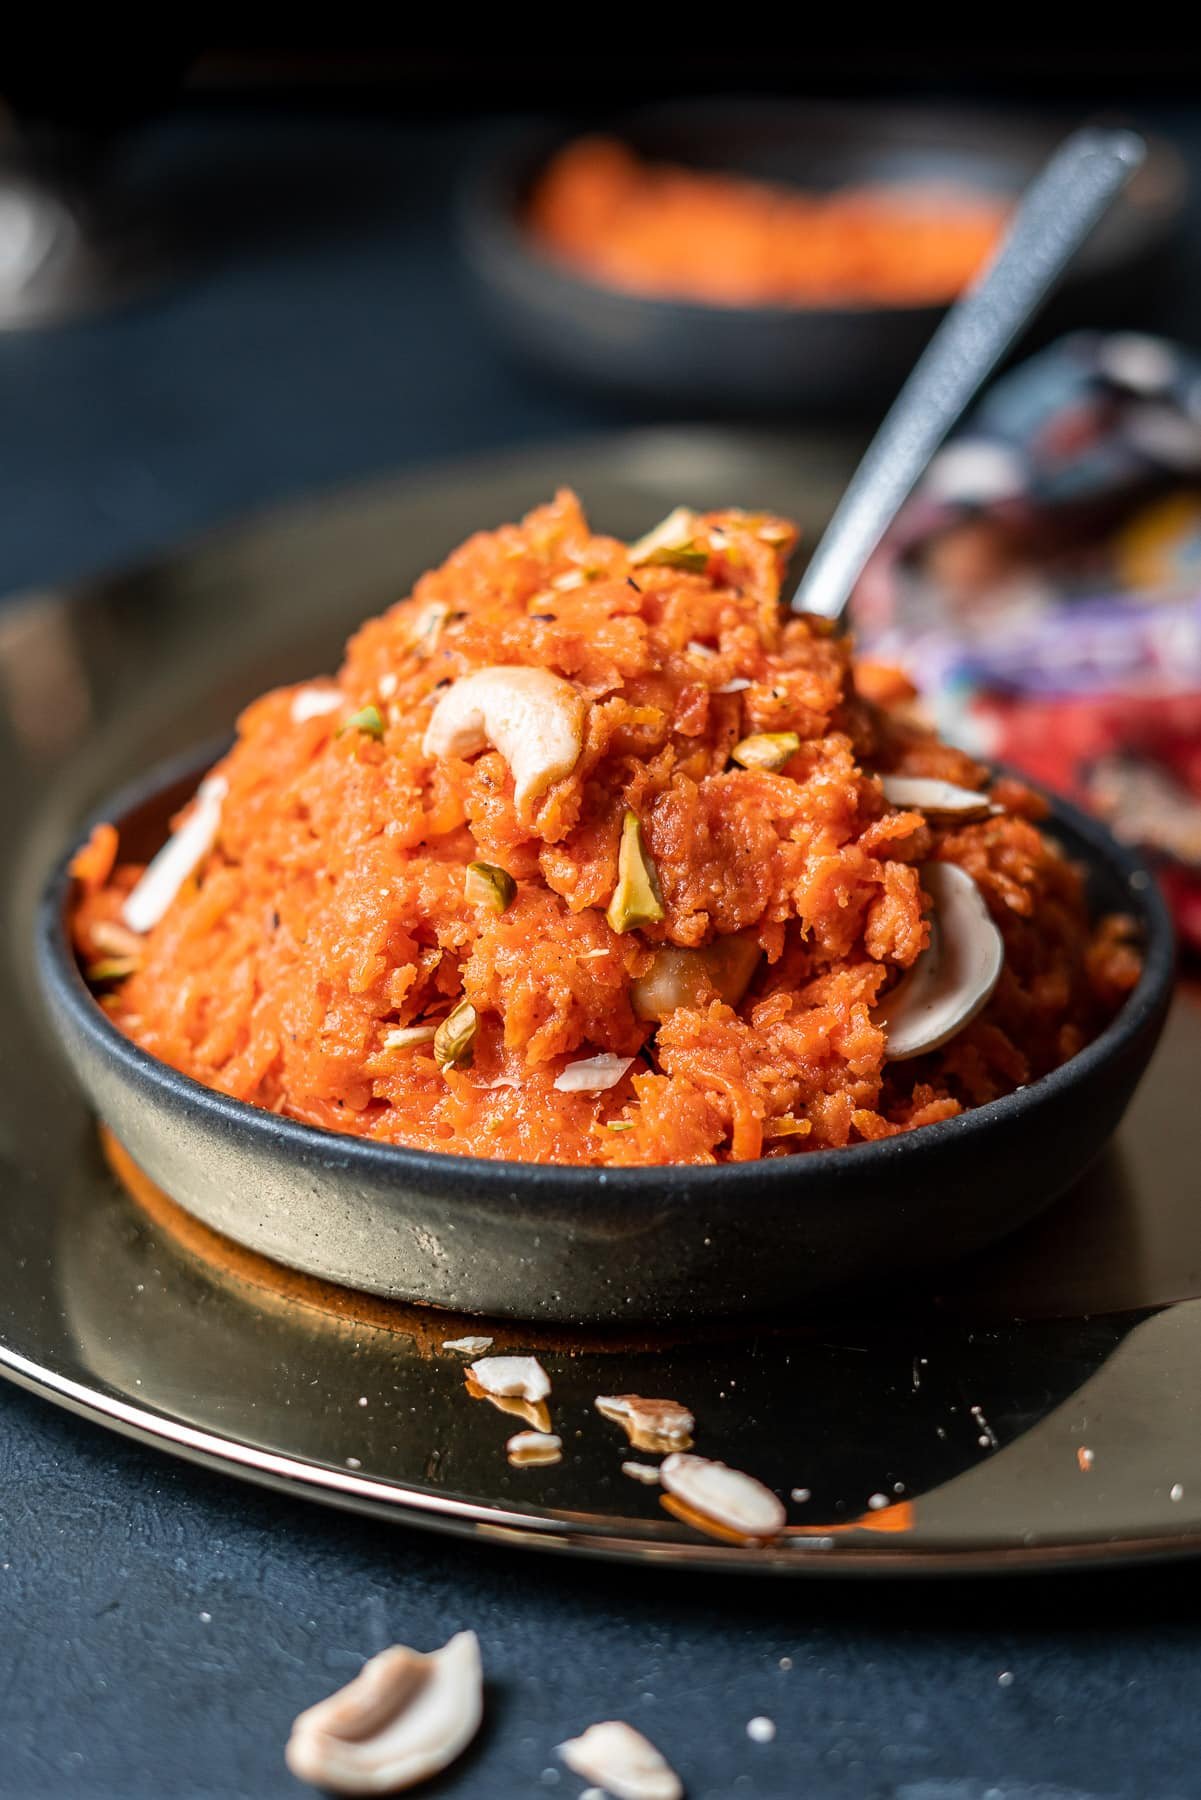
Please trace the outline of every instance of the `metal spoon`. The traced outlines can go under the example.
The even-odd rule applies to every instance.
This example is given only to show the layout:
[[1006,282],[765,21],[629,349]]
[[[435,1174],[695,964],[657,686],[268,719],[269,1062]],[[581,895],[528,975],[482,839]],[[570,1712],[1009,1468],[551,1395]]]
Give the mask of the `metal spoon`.
[[1053,284],[1145,157],[1146,143],[1130,131],[1084,128],[1066,139],[1027,189],[995,257],[974,284],[949,311],[922,354],[873,439],[821,539],[792,601],[793,610],[839,618],[867,561],[946,436],[1043,301]]

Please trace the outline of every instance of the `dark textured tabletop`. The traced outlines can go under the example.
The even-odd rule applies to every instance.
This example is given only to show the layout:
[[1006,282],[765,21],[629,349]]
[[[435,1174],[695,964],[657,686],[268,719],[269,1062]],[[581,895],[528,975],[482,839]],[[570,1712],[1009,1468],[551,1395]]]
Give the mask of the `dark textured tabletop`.
[[[0,1389],[0,1795],[125,1800],[300,1794],[281,1759],[290,1719],[393,1640],[430,1648],[465,1625],[480,1633],[489,1681],[489,1723],[473,1752],[434,1792],[490,1799],[580,1791],[554,1758],[553,1745],[595,1719],[620,1716],[648,1730],[687,1779],[689,1795],[774,1800],[860,1795],[888,1800],[1168,1800],[1201,1793],[1201,1573],[1194,1567],[1059,1579],[883,1586],[706,1580],[515,1556],[359,1521],[172,1463],[5,1386]],[[601,428],[612,420],[598,405],[539,386],[495,353],[453,260],[448,200],[478,128],[223,114],[156,125],[128,152],[130,180],[169,204],[193,259],[175,284],[138,308],[56,332],[0,339],[0,590],[44,585],[163,547],[209,523],[354,478],[459,452]],[[1194,233],[1154,321],[1201,341],[1201,223],[1194,203]],[[1183,147],[1201,187],[1201,131],[1180,113],[1156,119]],[[745,1727],[756,1714],[775,1720],[774,1742],[753,1743]]]

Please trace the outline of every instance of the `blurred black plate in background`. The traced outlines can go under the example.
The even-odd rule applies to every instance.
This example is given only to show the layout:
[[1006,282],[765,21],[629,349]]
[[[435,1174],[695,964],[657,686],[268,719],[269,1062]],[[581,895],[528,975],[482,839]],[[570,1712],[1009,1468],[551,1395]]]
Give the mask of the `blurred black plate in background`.
[[[771,306],[737,307],[639,295],[587,280],[540,249],[523,222],[524,203],[551,154],[580,133],[580,126],[531,129],[493,144],[465,186],[459,217],[464,255],[489,316],[518,352],[553,375],[594,385],[639,408],[669,406],[690,414],[870,414],[895,392],[946,309],[942,306],[813,308]],[[851,186],[944,183],[1015,197],[1073,123],[901,107],[807,104],[766,100],[682,101],[615,119],[602,128],[645,157],[817,190]],[[1070,323],[1100,324],[1120,314],[1134,290],[1147,285],[1184,202],[1185,174],[1173,149],[1153,141],[1148,160],[1096,234],[1041,324],[1044,333]]]

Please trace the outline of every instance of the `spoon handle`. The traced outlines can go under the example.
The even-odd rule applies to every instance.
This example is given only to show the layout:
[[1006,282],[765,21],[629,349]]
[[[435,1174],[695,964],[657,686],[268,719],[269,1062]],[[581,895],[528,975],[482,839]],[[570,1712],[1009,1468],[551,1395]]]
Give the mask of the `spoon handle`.
[[1131,131],[1084,128],[1065,139],[1024,194],[996,255],[936,330],[891,407],[844,494],[804,574],[792,603],[794,610],[839,618],[867,561],[947,434],[1046,296],[1055,281],[1143,159],[1147,146]]

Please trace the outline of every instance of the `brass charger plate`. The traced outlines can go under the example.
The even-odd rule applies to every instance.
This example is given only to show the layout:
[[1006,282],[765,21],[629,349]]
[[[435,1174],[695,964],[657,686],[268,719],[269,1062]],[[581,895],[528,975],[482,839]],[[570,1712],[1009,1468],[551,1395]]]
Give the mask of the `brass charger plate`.
[[[1199,1200],[1201,1003],[1182,992],[1154,1067],[1112,1149],[1076,1192],[1018,1238],[921,1291],[882,1293],[821,1314],[671,1335],[562,1337],[397,1307],[293,1275],[216,1237],[154,1191],[101,1140],[41,1019],[28,954],[37,891],[68,834],[95,800],[160,757],[216,734],[263,687],[335,666],[346,634],[473,528],[511,518],[565,482],[578,487],[599,527],[632,536],[681,500],[798,509],[811,536],[828,512],[852,461],[845,442],[717,432],[648,432],[477,462],[347,493],[203,541],[150,568],[67,592],[23,596],[0,615],[0,811],[10,852],[1,897],[8,980],[0,1027],[7,1095],[0,1127],[0,1373],[118,1430],[218,1468],[364,1512],[513,1543],[714,1568],[812,1574],[1004,1570],[1179,1553],[1201,1547],[1201,1211]],[[725,1540],[665,1512],[659,1491],[622,1473],[623,1459],[649,1460],[593,1409],[597,1394],[634,1392],[680,1399],[697,1415],[696,1447],[791,1493],[788,1531],[770,1545]],[[503,1446],[520,1422],[467,1393],[463,1357],[440,1346],[469,1330],[541,1357],[552,1379],[551,1415],[565,1452],[556,1467],[511,1468]]]

